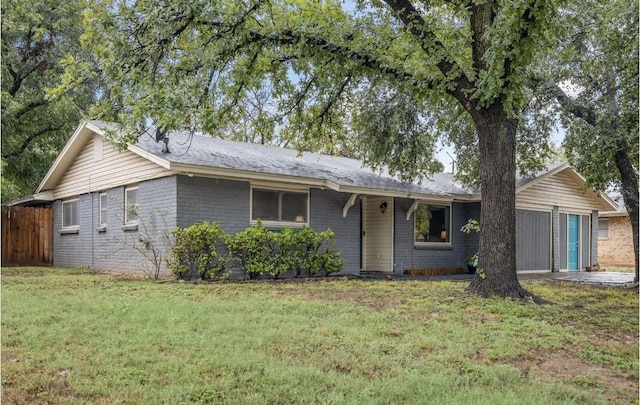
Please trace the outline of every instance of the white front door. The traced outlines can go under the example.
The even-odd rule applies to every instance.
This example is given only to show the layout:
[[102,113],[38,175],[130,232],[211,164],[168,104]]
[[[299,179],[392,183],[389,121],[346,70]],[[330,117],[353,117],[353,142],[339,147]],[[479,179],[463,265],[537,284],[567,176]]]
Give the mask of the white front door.
[[365,196],[363,200],[363,270],[368,271],[389,272],[393,272],[393,222],[394,206],[392,197],[387,197]]

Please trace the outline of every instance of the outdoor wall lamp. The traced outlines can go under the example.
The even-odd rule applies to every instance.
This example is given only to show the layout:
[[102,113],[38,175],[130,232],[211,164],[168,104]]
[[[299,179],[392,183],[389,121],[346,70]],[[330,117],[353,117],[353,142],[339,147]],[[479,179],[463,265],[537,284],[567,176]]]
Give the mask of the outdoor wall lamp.
[[379,208],[381,213],[384,214],[386,210],[387,206],[387,202],[385,201],[384,201],[380,204]]

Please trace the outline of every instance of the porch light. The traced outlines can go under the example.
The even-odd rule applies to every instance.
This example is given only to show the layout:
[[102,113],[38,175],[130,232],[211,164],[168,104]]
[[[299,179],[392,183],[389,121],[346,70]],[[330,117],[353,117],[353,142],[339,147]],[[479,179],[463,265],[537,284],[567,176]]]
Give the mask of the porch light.
[[380,204],[379,208],[381,213],[384,214],[386,210],[387,206],[387,202],[385,201],[384,201]]

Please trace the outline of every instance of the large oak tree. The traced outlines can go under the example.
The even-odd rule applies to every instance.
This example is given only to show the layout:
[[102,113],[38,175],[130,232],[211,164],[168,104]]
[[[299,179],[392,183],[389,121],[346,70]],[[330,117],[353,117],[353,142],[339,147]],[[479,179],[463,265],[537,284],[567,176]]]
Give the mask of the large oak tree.
[[280,136],[290,138],[299,149],[346,144],[351,134],[369,141],[360,150],[367,163],[375,167],[383,165],[407,179],[426,175],[435,168],[433,141],[442,134],[463,145],[478,157],[482,198],[479,266],[483,271],[468,288],[479,295],[530,296],[517,281],[515,254],[515,196],[517,129],[527,124],[522,115],[527,95],[528,68],[537,49],[545,49],[548,36],[546,23],[555,12],[555,3],[547,0],[462,1],[452,0],[429,1],[393,0],[347,3],[337,1],[275,0],[237,0],[214,2],[207,0],[142,0],[134,2],[111,1],[103,8],[96,7],[86,20],[86,39],[100,60],[100,74],[112,91],[95,113],[116,117],[131,141],[140,126],[151,122],[164,129],[189,128],[214,134],[245,116],[246,96],[256,91],[269,88],[275,107],[267,119]]

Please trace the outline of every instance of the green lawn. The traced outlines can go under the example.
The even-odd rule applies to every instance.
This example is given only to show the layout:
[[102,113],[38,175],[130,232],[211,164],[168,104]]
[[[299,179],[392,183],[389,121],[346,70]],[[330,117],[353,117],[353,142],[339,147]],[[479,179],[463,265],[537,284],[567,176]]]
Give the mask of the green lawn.
[[563,404],[638,403],[638,290],[608,289],[559,282],[531,281],[523,285],[557,304],[541,306],[532,303],[478,298],[464,293],[465,282],[433,282],[330,280],[195,284],[171,282],[160,283],[70,269],[4,268],[2,272],[2,403],[13,404],[209,404]]

